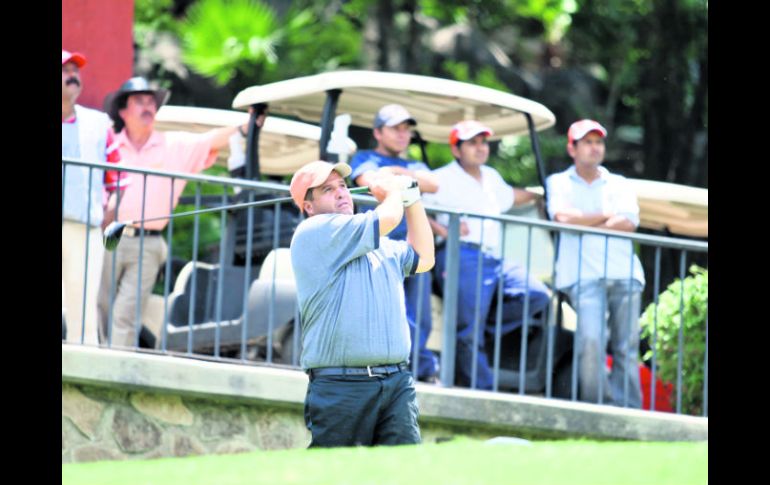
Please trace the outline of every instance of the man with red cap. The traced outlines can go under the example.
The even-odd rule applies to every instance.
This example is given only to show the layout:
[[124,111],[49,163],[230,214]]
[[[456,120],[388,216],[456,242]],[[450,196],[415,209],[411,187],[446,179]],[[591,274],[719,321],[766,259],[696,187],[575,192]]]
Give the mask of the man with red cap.
[[[405,277],[429,271],[434,263],[433,238],[415,178],[383,172],[369,180],[369,189],[380,204],[374,210],[356,214],[345,179],[352,171],[347,164],[316,161],[303,166],[292,178],[290,192],[297,206],[309,216],[297,228],[291,242],[291,259],[296,281],[301,321],[302,345],[301,365],[310,378],[305,404],[305,419],[312,436],[311,447],[414,444],[421,442],[414,380],[406,363],[410,352],[410,340],[402,284]],[[406,242],[386,237],[401,221],[406,218],[408,233]]]
[[[106,192],[115,190],[116,173],[70,164],[62,164],[63,186],[62,259],[62,305],[65,310],[67,342],[98,345],[96,302],[102,265],[103,251],[100,227],[103,221]],[[121,159],[112,139],[110,118],[104,113],[75,104],[82,89],[80,70],[87,62],[83,54],[62,49],[62,157],[92,162],[115,163]],[[121,182],[124,187],[128,180],[124,178]]]
[[[457,325],[457,339],[455,372],[457,385],[487,390],[493,389],[493,376],[485,349],[485,336],[494,330],[494,320],[488,321],[493,299],[497,291],[499,278],[503,278],[503,319],[502,332],[507,333],[522,326],[527,299],[530,322],[535,322],[532,317],[546,309],[549,299],[548,288],[537,279],[527,275],[526,268],[502,260],[501,224],[495,220],[470,217],[461,223]],[[450,133],[449,142],[455,161],[434,171],[440,187],[435,194],[425,194],[426,202],[463,211],[498,216],[514,206],[534,201],[538,194],[515,188],[506,183],[495,169],[486,165],[490,151],[488,139],[494,132],[474,119],[456,123]],[[441,241],[447,237],[448,214],[440,214],[432,224],[434,231]],[[446,268],[446,248],[442,247],[436,254],[436,271],[443,288]],[[478,275],[481,271],[481,289],[477,297]],[[476,373],[474,378],[474,339],[476,352]]]
[[[626,239],[562,232],[559,239],[555,287],[567,293],[577,313],[576,346],[578,357],[579,394],[581,401],[604,402],[620,406],[641,408],[641,395],[638,366],[640,300],[645,280],[640,261],[634,253],[632,242]],[[634,232],[639,223],[639,209],[635,193],[625,177],[611,173],[601,165],[604,160],[607,130],[595,120],[583,119],[572,124],[568,131],[567,151],[575,164],[563,172],[549,176],[546,182],[548,197],[548,210],[553,220],[558,222],[619,231]],[[605,371],[606,351],[608,337],[613,359],[612,369],[608,377]]]

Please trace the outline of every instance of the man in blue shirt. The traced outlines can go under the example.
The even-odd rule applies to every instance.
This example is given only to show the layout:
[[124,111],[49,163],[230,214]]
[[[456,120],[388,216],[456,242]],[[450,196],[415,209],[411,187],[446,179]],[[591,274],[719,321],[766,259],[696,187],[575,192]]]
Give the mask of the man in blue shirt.
[[[429,271],[434,263],[433,237],[417,186],[413,179],[384,174],[372,178],[368,187],[380,204],[373,210],[354,215],[352,199],[344,178],[351,173],[348,164],[317,161],[304,166],[294,174],[289,188],[295,204],[309,216],[297,227],[291,243],[291,259],[296,281],[302,333],[301,365],[310,378],[305,405],[306,424],[312,435],[311,447],[413,444],[421,442],[418,422],[418,411],[414,382],[407,366],[410,344],[402,286],[404,277]],[[409,233],[407,241],[396,241],[386,237],[405,216]]]
[[[567,293],[578,314],[576,344],[578,356],[579,396],[582,401],[598,402],[601,397],[604,402],[637,408],[642,407],[638,364],[640,297],[645,281],[640,261],[635,254],[630,240],[591,235],[560,233],[555,287]],[[604,161],[606,129],[596,121],[585,119],[574,123],[569,127],[567,150],[575,164],[565,171],[549,176],[546,182],[548,193],[548,212],[558,222],[619,231],[634,232],[639,223],[639,209],[635,194],[625,177],[611,173],[600,164]],[[612,368],[608,378],[605,370],[606,350],[608,337],[613,358]],[[610,331],[603,331],[606,324]]]
[[[358,151],[351,160],[351,178],[358,186],[367,186],[372,178],[382,171],[398,175],[405,175],[417,179],[421,193],[432,193],[438,191],[438,184],[426,163],[401,158],[410,143],[413,128],[417,123],[405,108],[396,104],[382,106],[374,118],[373,135],[377,144],[373,150]],[[414,346],[418,348],[418,379],[436,383],[438,374],[438,360],[434,353],[427,349],[427,342],[432,329],[431,306],[431,273],[427,272],[415,278],[408,278],[404,284],[407,315],[412,343],[411,355],[414,355]],[[406,239],[407,231],[406,220],[402,221],[387,237],[400,241]],[[419,343],[415,337],[418,315],[420,320],[419,325]]]

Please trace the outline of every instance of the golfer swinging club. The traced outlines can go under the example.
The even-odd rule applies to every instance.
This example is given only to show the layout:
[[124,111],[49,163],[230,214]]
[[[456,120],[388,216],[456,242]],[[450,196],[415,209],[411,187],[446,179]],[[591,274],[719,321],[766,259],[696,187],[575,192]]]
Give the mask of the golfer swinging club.
[[[379,203],[375,210],[354,215],[353,202],[344,179],[352,172],[348,164],[314,161],[300,168],[291,179],[290,192],[297,206],[309,216],[296,229],[291,244],[291,259],[296,281],[302,333],[301,365],[310,378],[305,404],[305,422],[312,435],[311,447],[414,444],[421,442],[414,382],[406,362],[410,352],[410,339],[405,310],[403,278],[430,270],[435,262],[433,237],[415,179],[380,171],[368,187]],[[399,224],[405,213],[407,223],[407,241],[395,241],[384,237]]]

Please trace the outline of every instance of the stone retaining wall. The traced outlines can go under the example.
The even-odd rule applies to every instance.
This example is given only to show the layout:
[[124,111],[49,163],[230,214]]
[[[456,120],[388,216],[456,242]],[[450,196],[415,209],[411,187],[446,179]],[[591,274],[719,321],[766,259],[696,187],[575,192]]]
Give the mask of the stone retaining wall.
[[304,448],[309,442],[310,436],[302,422],[299,410],[271,406],[247,405],[231,402],[169,394],[134,392],[62,383],[62,463],[121,459],[167,457],[219,453],[231,453],[265,449]]
[[[267,366],[254,366],[203,361],[188,358],[111,350],[62,344],[62,463],[114,459],[134,459],[305,447],[310,439],[303,417],[303,405],[308,377],[300,371]],[[450,439],[459,435],[481,439],[504,436],[538,439],[577,437],[655,441],[708,440],[708,419],[527,396],[449,388],[417,384],[422,440],[428,443]]]
[[[311,435],[304,425],[300,406],[278,406],[240,403],[231,400],[188,397],[167,393],[134,392],[88,385],[62,383],[62,463],[108,460],[141,459],[195,455],[236,453],[258,450],[270,450],[307,447]],[[492,429],[482,430],[429,422],[420,424],[424,443],[448,440],[459,435],[486,439],[503,434]]]

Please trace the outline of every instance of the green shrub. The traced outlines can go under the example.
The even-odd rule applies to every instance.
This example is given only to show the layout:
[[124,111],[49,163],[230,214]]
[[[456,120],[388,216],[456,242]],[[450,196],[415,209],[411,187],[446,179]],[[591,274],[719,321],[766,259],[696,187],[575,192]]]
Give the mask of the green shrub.
[[[689,268],[692,275],[684,278],[684,299],[681,298],[682,281],[678,279],[671,283],[666,290],[659,295],[657,313],[657,336],[653,337],[655,322],[655,304],[651,303],[646,309],[640,320],[643,338],[649,338],[650,346],[656,350],[657,376],[664,381],[673,383],[676,387],[677,376],[680,317],[680,303],[683,302],[682,317],[684,321],[682,365],[682,413],[701,416],[703,410],[704,366],[708,296],[708,270],[694,265]],[[652,358],[652,349],[643,356],[645,360]]]

